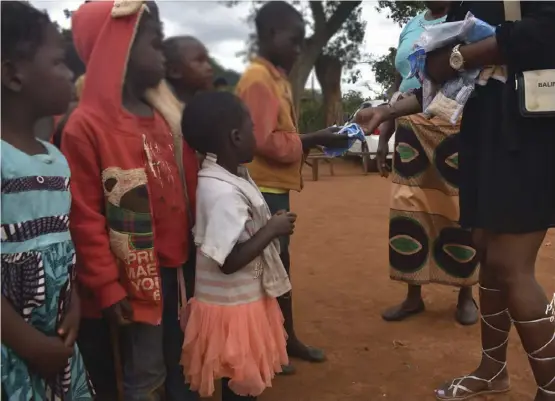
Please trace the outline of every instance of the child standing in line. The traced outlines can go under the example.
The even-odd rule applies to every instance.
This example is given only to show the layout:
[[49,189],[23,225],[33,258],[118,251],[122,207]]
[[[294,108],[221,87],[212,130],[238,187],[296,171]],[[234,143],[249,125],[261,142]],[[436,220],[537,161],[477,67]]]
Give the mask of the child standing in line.
[[[290,210],[290,191],[301,191],[302,186],[301,172],[305,154],[312,148],[318,145],[333,147],[347,147],[347,137],[335,134],[340,128],[332,127],[315,132],[299,135],[291,89],[288,76],[301,51],[305,36],[305,23],[300,13],[288,3],[283,1],[271,1],[265,3],[260,9],[255,18],[258,48],[258,55],[247,68],[236,87],[236,92],[246,105],[253,119],[256,148],[254,160],[248,166],[249,172],[262,193],[272,213],[282,210]],[[325,362],[325,353],[320,349],[305,345],[296,335],[293,322],[292,294],[288,293],[278,299],[285,319],[285,326],[288,336],[287,348],[289,356],[312,362]],[[287,235],[280,238],[282,263],[289,274],[290,265],[289,244],[290,239]],[[293,374],[295,370],[291,364],[283,367],[283,374]]]
[[74,290],[75,253],[68,226],[68,218],[71,201],[69,190],[70,173],[68,165],[62,154],[51,144],[35,138],[34,126],[40,118],[62,113],[66,110],[71,98],[71,73],[64,63],[64,51],[62,37],[46,15],[24,2],[1,2],[2,101],[1,118],[2,141],[1,148],[2,204],[1,227],[1,273],[2,277],[1,330],[2,399],[6,401],[93,400],[82,358],[75,342],[79,325],[80,306],[77,294]]
[[292,234],[296,217],[293,213],[282,211],[272,217],[262,195],[241,164],[250,162],[254,155],[255,142],[252,123],[247,109],[237,97],[227,92],[207,92],[195,96],[185,109],[182,122],[182,130],[188,143],[196,150],[206,156],[200,171],[197,193],[198,205],[194,234],[197,251],[195,294],[189,305],[189,315],[186,327],[182,358],[186,376],[193,389],[199,391],[201,396],[211,396],[214,390],[214,380],[223,378],[222,401],[254,400],[266,387],[270,387],[274,374],[281,371],[281,364],[287,364],[286,337],[283,327],[283,318],[276,299],[291,289],[287,274],[280,260],[278,236]]
[[181,107],[164,82],[165,64],[162,48],[163,37],[158,9],[154,2],[132,1],[93,1],[84,3],[72,14],[72,31],[76,50],[86,66],[86,82],[78,105],[65,126],[61,142],[73,174],[71,226],[79,260],[78,279],[82,293],[83,314],[79,342],[94,385],[103,399],[114,399],[116,388],[112,346],[119,343],[123,370],[123,394],[125,401],[193,401],[199,396],[187,388],[179,361],[184,337],[178,319],[178,282],[186,269],[194,267],[194,250],[190,231],[193,221],[198,166],[195,154],[183,141],[180,129]]
[[204,45],[196,38],[189,36],[178,36],[169,38],[164,41],[164,53],[166,60],[166,79],[171,85],[180,101],[187,104],[196,93],[203,91],[209,90],[213,88],[213,70],[210,60],[208,51]]

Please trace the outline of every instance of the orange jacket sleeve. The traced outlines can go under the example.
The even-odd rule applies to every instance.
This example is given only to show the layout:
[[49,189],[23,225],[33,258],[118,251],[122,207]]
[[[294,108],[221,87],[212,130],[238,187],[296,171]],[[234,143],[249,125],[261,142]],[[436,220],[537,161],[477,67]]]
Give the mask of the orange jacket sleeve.
[[250,112],[254,127],[254,133],[256,140],[256,153],[266,158],[282,163],[288,164],[297,162],[303,158],[303,152],[302,143],[298,133],[278,131],[276,129],[279,112],[279,101],[267,86],[259,82],[255,82],[239,95],[248,108]]
[[74,116],[64,130],[62,138],[62,150],[68,161],[71,172],[71,183],[72,205],[70,215],[70,229],[76,250],[77,258],[77,278],[80,284],[93,292],[100,308],[104,309],[120,301],[126,296],[126,292],[119,282],[119,270],[114,257],[110,249],[106,218],[104,214],[104,198],[99,161],[99,157],[97,153],[92,128],[79,116]]

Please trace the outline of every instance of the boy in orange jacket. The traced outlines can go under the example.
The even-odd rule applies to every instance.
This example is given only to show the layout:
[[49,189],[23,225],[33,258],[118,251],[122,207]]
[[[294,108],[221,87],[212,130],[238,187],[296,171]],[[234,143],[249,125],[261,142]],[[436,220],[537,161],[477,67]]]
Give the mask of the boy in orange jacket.
[[[254,161],[248,165],[249,172],[263,194],[272,214],[290,209],[289,191],[300,191],[302,187],[301,171],[305,153],[315,146],[346,147],[346,137],[337,135],[338,128],[329,128],[313,133],[299,135],[290,85],[287,77],[299,55],[305,36],[305,24],[300,13],[289,4],[283,1],[273,1],[265,4],[256,15],[255,21],[259,48],[258,57],[254,59],[237,84],[236,93],[248,107],[254,124],[254,132],[256,139],[256,148]],[[288,336],[287,350],[290,357],[295,357],[312,362],[322,362],[326,359],[323,351],[303,344],[298,338],[294,330],[291,293],[278,298],[285,321],[285,326]],[[288,273],[290,268],[289,245],[289,236],[281,238],[281,259]],[[294,374],[293,366],[283,366],[283,374]]]

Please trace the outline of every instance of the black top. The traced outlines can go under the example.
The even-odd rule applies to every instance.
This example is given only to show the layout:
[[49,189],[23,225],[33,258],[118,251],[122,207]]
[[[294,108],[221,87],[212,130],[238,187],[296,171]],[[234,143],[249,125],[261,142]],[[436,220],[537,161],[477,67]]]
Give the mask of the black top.
[[509,73],[506,85],[491,78],[485,86],[477,86],[464,108],[460,132],[458,136],[460,221],[462,227],[481,228],[500,233],[520,233],[540,231],[555,226],[555,118],[523,118],[518,109],[518,100],[515,89],[515,74],[525,70],[555,69],[555,2],[521,2],[522,21],[505,22],[503,1],[453,2],[447,21],[463,20],[469,11],[478,18],[496,27],[496,39]]
[[[504,87],[500,85],[488,85],[479,91],[502,91],[503,112],[500,117],[502,129],[505,133],[507,147],[514,149],[518,148],[517,131],[524,129],[544,131],[552,130],[555,123],[555,118],[525,118],[520,115],[518,108],[518,100],[515,89],[515,75],[520,72],[525,71],[547,69],[555,69],[555,1],[520,1],[522,20],[514,22],[505,21],[504,10],[504,5],[502,1],[453,1],[446,20],[448,22],[463,20],[468,12],[493,26],[497,26],[496,37],[499,48],[508,70],[508,79]],[[422,88],[414,91],[420,103],[422,99]],[[463,118],[474,118],[463,113]]]
[[555,68],[555,2],[551,1],[520,1],[522,20],[517,22],[505,22],[503,1],[464,1],[452,3],[451,9],[447,17],[447,21],[456,21],[463,20],[469,11],[476,17],[492,25],[497,27],[496,36],[499,48],[510,71],[515,72],[530,70],[550,69]]

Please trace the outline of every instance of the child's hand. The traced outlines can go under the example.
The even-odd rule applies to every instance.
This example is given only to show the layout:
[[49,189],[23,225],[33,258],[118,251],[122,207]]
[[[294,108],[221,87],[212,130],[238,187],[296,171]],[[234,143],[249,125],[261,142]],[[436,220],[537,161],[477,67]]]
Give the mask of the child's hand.
[[39,342],[35,342],[33,354],[32,358],[29,358],[28,363],[31,369],[36,372],[39,376],[45,379],[50,379],[62,372],[73,353],[73,347],[67,347],[59,337],[51,337],[44,335]]
[[58,334],[62,339],[66,347],[72,348],[76,340],[79,328],[80,318],[80,301],[76,291],[71,294],[71,302],[68,309],[67,313],[58,329]]
[[267,224],[269,228],[276,235],[274,236],[292,235],[294,231],[296,218],[297,218],[296,214],[289,212],[283,211],[279,211],[271,218]]
[[133,315],[133,310],[127,298],[125,298],[120,301],[116,303],[103,311],[109,321],[117,326],[124,326],[132,323]]

